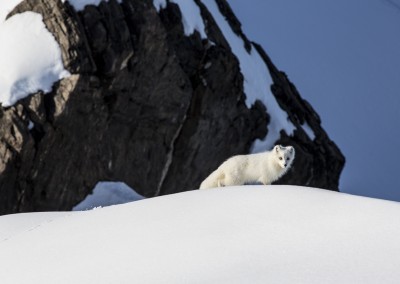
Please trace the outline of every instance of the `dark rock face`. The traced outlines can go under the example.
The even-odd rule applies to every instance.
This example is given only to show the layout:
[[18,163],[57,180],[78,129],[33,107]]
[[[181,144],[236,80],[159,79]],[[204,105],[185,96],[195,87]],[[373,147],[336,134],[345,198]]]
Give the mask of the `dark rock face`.
[[[33,11],[42,14],[47,27],[60,44],[65,67],[72,75],[56,84],[50,94],[35,93],[11,107],[0,110],[0,214],[15,212],[47,210],[68,210],[87,196],[99,180],[123,181],[143,195],[149,197],[196,189],[202,180],[223,161],[232,155],[248,153],[255,139],[266,137],[269,120],[268,109],[259,101],[250,108],[246,107],[243,80],[238,61],[211,15],[201,1],[196,0],[205,23],[208,40],[202,39],[197,31],[192,36],[184,36],[180,8],[171,2],[157,14],[151,0],[125,0],[120,4],[114,0],[95,6],[88,6],[78,13],[67,3],[63,4],[58,0],[24,0],[9,16],[26,11]],[[242,33],[239,21],[235,18],[226,1],[217,0],[220,10],[229,20],[233,30],[244,39],[247,49],[256,48],[269,68],[274,83],[271,87],[276,99],[297,129],[291,137],[283,132],[278,143],[294,145],[297,152],[293,169],[279,182],[338,190],[339,176],[344,164],[344,156],[321,127],[319,117],[308,103],[302,99],[293,84],[273,64],[261,47],[250,42]],[[300,126],[307,121],[317,137],[312,142]],[[29,121],[33,122],[33,128],[28,128]]]

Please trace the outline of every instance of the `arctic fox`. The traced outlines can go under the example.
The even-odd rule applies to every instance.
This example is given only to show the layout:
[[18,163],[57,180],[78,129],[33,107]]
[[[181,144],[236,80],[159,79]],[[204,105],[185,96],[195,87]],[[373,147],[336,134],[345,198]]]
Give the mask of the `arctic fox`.
[[223,163],[200,184],[200,189],[205,189],[219,187],[223,186],[242,185],[245,183],[260,182],[265,185],[268,185],[277,180],[283,175],[285,174],[292,164],[295,157],[295,149],[291,146],[286,147],[279,145],[277,145],[270,151],[255,154],[234,156],[230,158]]

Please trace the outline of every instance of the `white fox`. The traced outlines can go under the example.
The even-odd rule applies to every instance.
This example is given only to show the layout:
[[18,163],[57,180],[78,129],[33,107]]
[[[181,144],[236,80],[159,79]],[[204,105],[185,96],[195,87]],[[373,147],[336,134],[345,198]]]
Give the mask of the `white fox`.
[[295,149],[291,146],[285,147],[277,144],[271,151],[261,153],[245,155],[239,155],[231,157],[223,163],[200,184],[200,189],[205,189],[225,186],[240,185],[247,183],[259,182],[265,185],[268,185],[277,180],[290,168],[295,157]]

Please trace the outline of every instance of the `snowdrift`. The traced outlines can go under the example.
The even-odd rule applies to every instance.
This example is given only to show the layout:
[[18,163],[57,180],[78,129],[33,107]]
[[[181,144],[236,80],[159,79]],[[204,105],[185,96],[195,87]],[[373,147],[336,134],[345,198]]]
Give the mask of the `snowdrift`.
[[317,189],[289,186],[245,186],[188,192],[149,199],[87,211],[70,212],[18,214],[0,217],[0,283],[400,283],[400,217],[400,203],[354,196]]

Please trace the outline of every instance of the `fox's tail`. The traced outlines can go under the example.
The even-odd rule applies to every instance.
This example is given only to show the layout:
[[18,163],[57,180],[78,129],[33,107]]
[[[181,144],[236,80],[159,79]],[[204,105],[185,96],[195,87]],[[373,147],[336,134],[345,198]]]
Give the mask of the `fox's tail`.
[[218,187],[222,186],[221,182],[223,181],[225,175],[223,171],[219,168],[213,172],[201,183],[200,188],[201,189],[206,189]]

